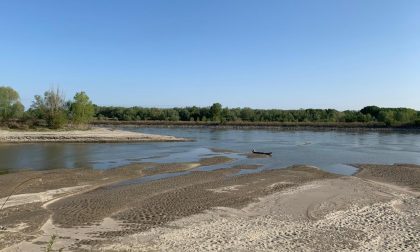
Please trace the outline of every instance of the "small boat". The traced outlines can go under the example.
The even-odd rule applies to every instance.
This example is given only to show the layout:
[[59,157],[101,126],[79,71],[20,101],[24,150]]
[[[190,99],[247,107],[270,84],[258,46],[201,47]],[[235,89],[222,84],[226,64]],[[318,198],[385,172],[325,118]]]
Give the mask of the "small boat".
[[254,154],[269,155],[271,156],[272,154],[272,152],[265,152],[255,151],[253,148],[252,153]]

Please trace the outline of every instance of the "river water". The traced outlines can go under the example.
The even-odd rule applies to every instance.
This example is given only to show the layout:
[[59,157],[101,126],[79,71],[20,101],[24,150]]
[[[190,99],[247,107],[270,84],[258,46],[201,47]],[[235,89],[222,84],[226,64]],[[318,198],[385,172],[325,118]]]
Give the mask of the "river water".
[[[265,130],[232,130],[181,128],[146,128],[124,127],[125,130],[137,131],[147,133],[170,135],[194,139],[192,142],[108,144],[4,144],[0,144],[0,173],[29,169],[40,170],[62,168],[83,168],[106,169],[136,162],[190,162],[197,161],[202,158],[220,155],[230,156],[235,159],[234,163],[198,168],[204,170],[224,168],[240,164],[257,164],[262,166],[258,170],[281,168],[296,164],[304,164],[316,166],[328,171],[343,174],[351,174],[357,170],[347,164],[364,163],[373,163],[384,164],[403,163],[420,164],[420,133],[384,132],[355,132],[333,131],[287,131]],[[249,153],[252,149],[273,152],[272,158],[248,159],[243,153]],[[212,151],[212,148],[233,150],[238,153],[219,153]]]

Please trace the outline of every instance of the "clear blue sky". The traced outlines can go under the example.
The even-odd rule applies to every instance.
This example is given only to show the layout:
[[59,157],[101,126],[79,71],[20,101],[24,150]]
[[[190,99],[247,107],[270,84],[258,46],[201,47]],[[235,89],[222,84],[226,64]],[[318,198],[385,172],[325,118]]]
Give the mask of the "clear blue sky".
[[286,109],[315,107],[320,108],[359,109],[366,105],[410,107],[420,109],[420,1],[400,0],[340,0],[322,1],[214,0],[168,1],[150,0],[144,1],[64,0],[42,1],[0,0],[0,84],[14,87],[20,93],[25,106],[30,105],[34,94],[41,94],[53,85],[59,85],[70,99],[76,91],[85,90],[96,104],[106,105],[171,107],[193,105],[206,106],[217,101],[228,107],[282,108]]

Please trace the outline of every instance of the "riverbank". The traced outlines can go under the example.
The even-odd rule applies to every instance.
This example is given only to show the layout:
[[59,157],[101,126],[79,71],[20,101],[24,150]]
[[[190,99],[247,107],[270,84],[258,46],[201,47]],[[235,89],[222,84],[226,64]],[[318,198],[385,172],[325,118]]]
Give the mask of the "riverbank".
[[410,131],[420,132],[420,126],[409,125],[393,126],[388,126],[383,123],[347,123],[343,122],[339,123],[326,123],[296,122],[292,123],[286,122],[227,122],[223,123],[213,122],[177,121],[126,121],[104,120],[99,121],[93,121],[92,125],[109,127],[110,126],[128,126],[162,128],[201,128],[224,129],[258,129],[281,130],[315,130],[328,131],[332,130],[343,131]]
[[[219,156],[192,163],[178,163],[166,164],[140,163],[104,171],[85,169],[22,172],[0,176],[0,198],[4,199],[14,184],[31,177],[36,177],[29,184],[20,189],[0,214],[1,224],[6,229],[0,232],[0,247],[6,251],[27,250],[42,250],[55,234],[54,249],[98,251],[119,251],[134,250],[139,251],[256,250],[320,250],[324,251],[349,250],[376,250],[383,251],[394,249],[416,250],[420,241],[420,235],[414,229],[420,225],[420,191],[414,186],[420,184],[420,166],[410,165],[359,165],[360,171],[354,176],[341,176],[325,172],[314,167],[298,166],[237,176],[241,170],[257,168],[253,166],[238,166],[212,171],[191,171],[196,167],[230,162],[230,158]],[[141,183],[141,179],[169,172],[177,176]],[[394,168],[399,170],[397,174],[392,172]]]
[[62,130],[60,131],[56,130],[34,131],[6,130],[0,130],[0,143],[38,143],[49,142],[60,143],[64,142],[79,143],[109,143],[132,142],[160,142],[183,141],[187,141],[187,139],[179,138],[171,136],[161,135],[146,134],[121,130],[116,130],[96,127],[88,130]]

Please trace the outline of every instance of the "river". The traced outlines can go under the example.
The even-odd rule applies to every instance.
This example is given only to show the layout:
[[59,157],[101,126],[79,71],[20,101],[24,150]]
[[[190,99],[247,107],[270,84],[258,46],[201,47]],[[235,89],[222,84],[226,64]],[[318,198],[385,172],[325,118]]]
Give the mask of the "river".
[[[268,130],[233,130],[182,128],[148,128],[124,127],[125,130],[137,131],[147,133],[170,135],[188,138],[194,140],[190,142],[153,143],[73,144],[54,143],[36,144],[0,144],[0,173],[11,172],[30,169],[39,170],[62,168],[83,168],[106,169],[136,162],[190,162],[197,161],[202,158],[223,155],[236,159],[232,164],[199,168],[202,170],[224,168],[239,164],[257,164],[262,166],[258,170],[281,168],[296,164],[304,164],[316,166],[328,171],[343,174],[352,174],[357,170],[347,164],[372,163],[384,164],[403,163],[420,164],[420,133],[392,132],[358,132],[336,131],[290,131]],[[273,152],[272,158],[248,159],[243,153],[249,153],[252,149]],[[232,150],[238,153],[223,153],[213,152],[213,148]]]

